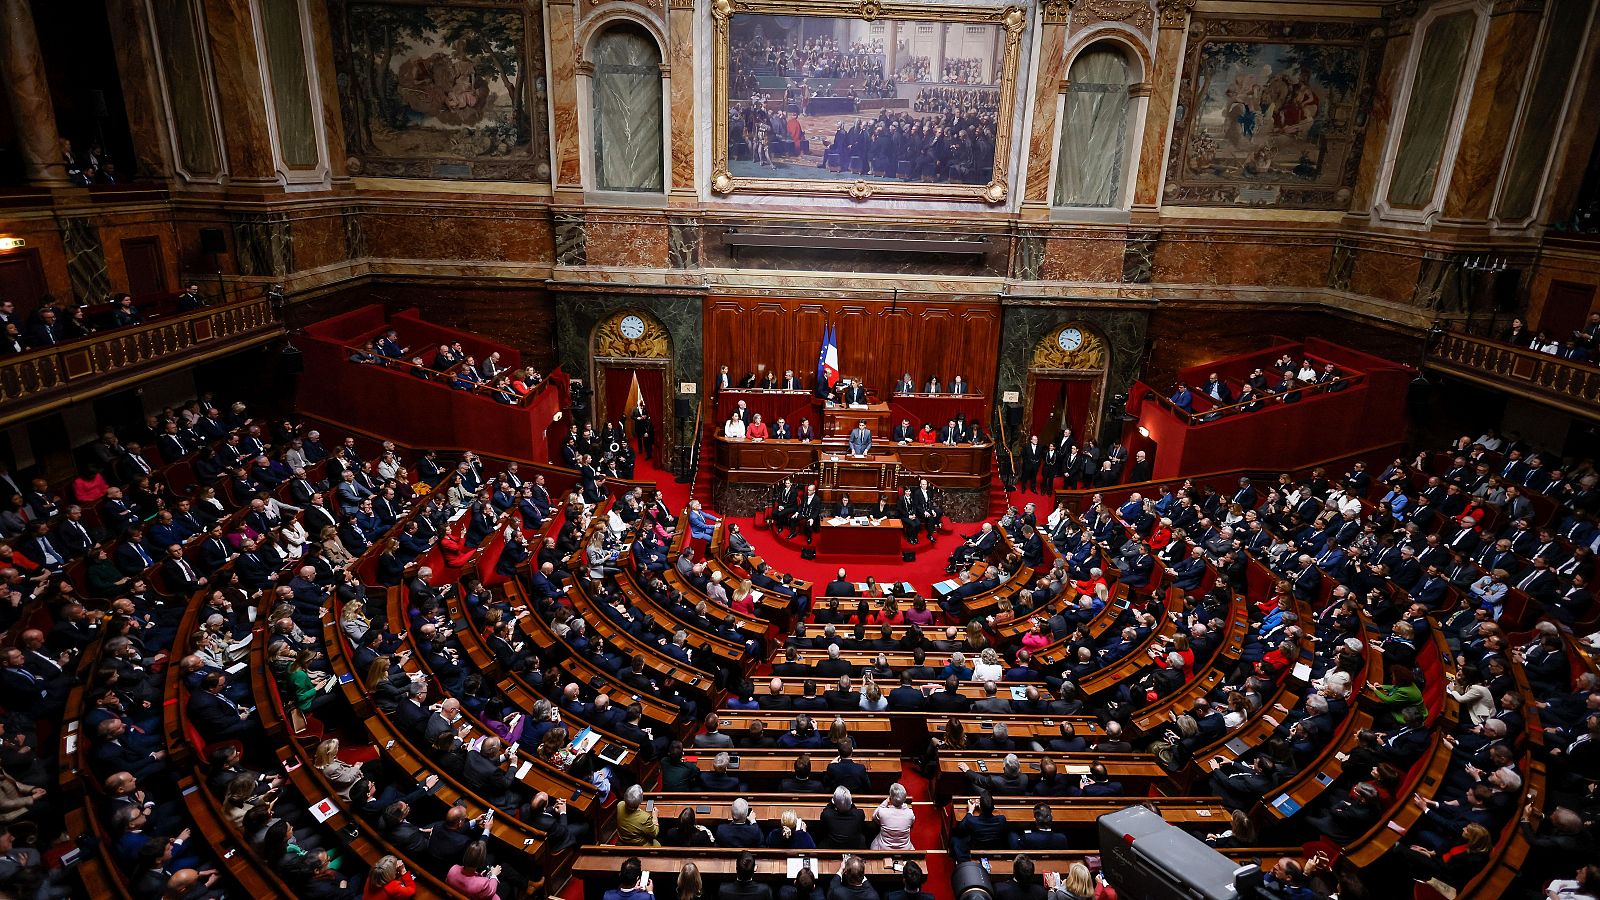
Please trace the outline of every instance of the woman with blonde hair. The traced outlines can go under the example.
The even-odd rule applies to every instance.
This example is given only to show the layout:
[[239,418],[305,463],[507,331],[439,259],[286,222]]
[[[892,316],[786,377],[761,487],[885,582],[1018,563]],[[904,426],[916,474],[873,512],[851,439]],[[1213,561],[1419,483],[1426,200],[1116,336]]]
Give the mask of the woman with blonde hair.
[[762,844],[763,848],[775,848],[796,850],[805,849],[814,849],[816,845],[814,838],[807,832],[805,824],[792,809],[784,809],[780,816],[780,824],[766,834]]
[[1095,879],[1091,874],[1087,866],[1082,863],[1072,863],[1065,876],[1061,876],[1055,885],[1046,884],[1046,888],[1054,888],[1048,893],[1049,900],[1095,900],[1099,895]]
[[328,778],[343,799],[349,800],[349,789],[365,775],[360,767],[346,762],[339,758],[340,744],[337,738],[328,738],[319,743],[314,758],[314,765]]
[[352,598],[345,603],[341,612],[340,623],[348,639],[353,643],[359,643],[362,638],[372,626],[371,620],[364,612],[364,601],[359,598]]
[[991,645],[982,649],[978,660],[974,666],[973,679],[978,682],[993,681],[1000,682],[1004,673],[1004,665],[997,651]]
[[323,556],[335,569],[349,566],[353,563],[354,558],[339,539],[337,528],[332,525],[327,525],[320,531],[318,537],[323,549]]
[[390,898],[407,898],[415,896],[417,890],[414,879],[403,861],[394,856],[384,856],[371,866],[363,890],[363,900],[390,900]]

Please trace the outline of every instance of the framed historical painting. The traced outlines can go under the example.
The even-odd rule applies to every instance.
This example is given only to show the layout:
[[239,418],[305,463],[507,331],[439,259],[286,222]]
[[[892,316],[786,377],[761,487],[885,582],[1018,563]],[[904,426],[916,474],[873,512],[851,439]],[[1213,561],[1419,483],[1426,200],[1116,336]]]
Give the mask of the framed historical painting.
[[549,178],[542,30],[537,5],[501,0],[331,0],[330,13],[350,173],[354,175],[434,179],[543,181]]
[[1026,19],[1023,7],[949,7],[860,0],[815,0],[801,5],[785,0],[714,0],[713,143],[712,190],[721,196],[741,192],[792,195],[945,199],[996,204],[1006,201],[1020,46]]
[[1344,209],[1349,206],[1382,49],[1383,31],[1370,21],[1319,21],[1196,17],[1191,22],[1163,197],[1171,205],[1248,206],[1305,209]]

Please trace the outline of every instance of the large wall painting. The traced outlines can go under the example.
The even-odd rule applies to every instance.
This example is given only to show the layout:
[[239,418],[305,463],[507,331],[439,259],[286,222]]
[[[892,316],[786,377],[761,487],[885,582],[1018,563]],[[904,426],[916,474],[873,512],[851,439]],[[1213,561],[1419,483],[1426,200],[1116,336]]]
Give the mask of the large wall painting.
[[1308,22],[1206,18],[1193,19],[1179,94],[1164,196],[1166,204],[1330,209],[1346,208],[1357,170],[1376,69],[1381,62],[1382,30],[1370,22]]
[[780,0],[717,0],[712,9],[715,27],[713,191],[850,196],[860,202],[874,196],[937,198],[1001,203],[1006,197],[1018,58],[1026,18],[1022,7],[950,7],[861,0],[814,0],[802,5]]
[[478,180],[546,180],[549,176],[542,35],[536,5],[457,2],[448,5],[367,0],[333,0],[334,43],[351,175]]

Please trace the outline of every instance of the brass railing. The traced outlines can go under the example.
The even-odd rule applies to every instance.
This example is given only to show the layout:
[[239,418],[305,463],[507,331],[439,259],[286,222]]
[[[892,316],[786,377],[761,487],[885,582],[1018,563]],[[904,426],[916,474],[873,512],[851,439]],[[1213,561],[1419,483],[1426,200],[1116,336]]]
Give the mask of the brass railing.
[[281,321],[268,299],[262,297],[160,318],[138,325],[94,334],[77,341],[0,359],[0,403],[34,399],[57,392],[75,392],[96,383],[116,380],[116,376],[163,362],[176,362],[242,338],[257,337],[281,330]]
[[1490,339],[1447,331],[1434,341],[1427,354],[1427,366],[1494,388],[1519,389],[1554,405],[1591,418],[1600,418],[1600,367],[1592,363],[1569,360]]

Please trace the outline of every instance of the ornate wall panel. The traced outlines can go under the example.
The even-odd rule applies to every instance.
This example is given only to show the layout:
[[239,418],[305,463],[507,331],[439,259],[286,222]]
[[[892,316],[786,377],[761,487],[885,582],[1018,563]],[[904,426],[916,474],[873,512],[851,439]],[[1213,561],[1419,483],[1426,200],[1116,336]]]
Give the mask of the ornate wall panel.
[[740,375],[762,363],[780,373],[792,367],[808,386],[813,383],[819,346],[825,323],[836,325],[842,375],[861,378],[882,397],[899,374],[908,371],[919,384],[935,374],[946,384],[959,372],[978,394],[993,395],[994,359],[999,344],[1000,308],[996,302],[901,300],[892,304],[886,296],[864,302],[859,300],[719,297],[705,301],[705,371],[714,372],[724,363]]
[[1383,30],[1372,21],[1311,21],[1196,17],[1191,23],[1171,142],[1164,201],[1176,205],[1252,206],[1306,209],[1342,209],[1348,206],[1361,155],[1362,138],[1372,101],[1372,87],[1381,58]]
[[343,105],[350,174],[439,179],[538,181],[549,178],[543,29],[536,4],[457,0],[448,4],[405,3],[380,0],[331,0],[333,45]]

